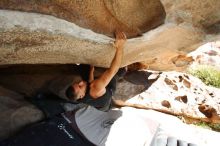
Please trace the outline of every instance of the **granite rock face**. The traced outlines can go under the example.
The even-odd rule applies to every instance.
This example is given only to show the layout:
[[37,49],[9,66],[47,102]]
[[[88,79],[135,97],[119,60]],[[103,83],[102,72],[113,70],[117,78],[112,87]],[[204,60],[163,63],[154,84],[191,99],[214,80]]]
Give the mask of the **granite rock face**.
[[[201,80],[188,74],[173,71],[171,72],[164,72],[160,74],[158,79],[145,91],[133,97],[126,102],[134,104],[139,104],[144,106],[162,110],[167,111],[175,115],[179,115],[187,118],[191,118],[195,121],[199,119],[199,120],[213,123],[220,123],[220,108],[219,104],[220,98],[219,100],[220,89],[213,87],[205,85]],[[153,73],[155,71],[147,71]],[[147,84],[147,79],[146,82]]]
[[113,37],[115,29],[120,29],[126,32],[127,36],[134,37],[156,27],[164,22],[165,16],[165,12],[163,6],[159,0],[119,0],[121,1],[113,0],[94,0],[90,1],[76,0],[62,0],[64,1],[56,0],[31,0],[33,1],[25,0],[20,1],[16,0],[2,0],[0,3],[0,9],[20,10],[19,11],[33,12],[51,15],[68,21],[76,24],[82,27],[90,29],[98,33],[101,33]]
[[[202,0],[183,0],[185,1],[177,0],[161,0],[165,8],[167,15],[167,20],[180,24],[184,23],[188,23],[194,25],[192,26],[204,28],[206,32],[213,33],[219,32],[219,27],[216,26],[219,25],[220,13],[219,9],[220,7],[220,1],[216,0],[208,0],[210,1]],[[215,32],[212,31],[216,28]]]
[[194,60],[190,67],[193,67],[191,68],[201,65],[205,65],[212,66],[218,70],[220,70],[220,59],[219,61],[220,55],[220,41],[215,41],[217,42],[210,42],[206,44],[203,45],[194,51],[188,54],[189,57],[190,55],[193,59]]
[[26,101],[22,95],[10,90],[0,86],[0,101],[1,99],[0,108],[0,112],[1,110],[0,116],[1,120],[0,121],[0,138],[3,139],[13,135],[16,132],[23,128],[29,124],[42,120],[44,117],[43,113],[39,110],[33,105]]
[[[0,2],[0,7],[5,10],[0,10],[0,65],[15,64],[70,64],[77,63],[92,64],[99,67],[109,67],[115,51],[112,45],[113,40],[112,35],[116,28],[121,29],[127,33],[128,37],[135,37],[128,40],[125,46],[123,59],[121,67],[138,62],[146,69],[159,70],[173,70],[180,71],[185,70],[186,67],[192,63],[193,58],[186,55],[205,43],[211,41],[215,41],[219,39],[220,25],[219,27],[220,17],[220,5],[218,0],[204,1],[200,2],[199,0],[187,1],[176,0],[174,1],[167,0],[155,1],[130,1],[126,3],[128,1],[92,1],[87,3],[83,1],[29,1],[25,0],[19,1],[14,0],[6,1],[4,0]],[[165,12],[167,16],[163,25],[164,22]],[[140,32],[143,35],[136,37]],[[44,14],[31,13],[33,12],[43,13]],[[21,10],[19,11],[9,11],[11,10]]]

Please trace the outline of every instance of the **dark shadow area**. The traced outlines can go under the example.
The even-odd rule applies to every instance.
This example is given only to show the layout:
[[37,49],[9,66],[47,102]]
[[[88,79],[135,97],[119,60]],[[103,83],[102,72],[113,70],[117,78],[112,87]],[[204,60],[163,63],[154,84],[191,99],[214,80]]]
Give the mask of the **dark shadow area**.
[[[154,79],[149,79],[149,77],[153,74],[152,72],[142,71],[130,71],[132,72],[128,72],[124,77],[125,80],[133,84],[138,85],[144,85],[145,88],[143,89],[146,90],[159,78],[159,75]],[[160,74],[162,73],[158,73]]]
[[77,73],[77,65],[69,64],[55,64],[47,65],[49,64],[43,65],[42,63],[42,65],[20,64],[18,65],[9,65],[1,66],[0,69],[0,75],[4,75],[21,74],[25,74],[27,75],[32,74],[30,75],[37,74],[70,74]]
[[[33,65],[21,64],[19,65],[14,65],[0,66],[0,84],[1,86],[21,94],[27,96],[31,96],[36,95],[37,92],[42,91],[46,91],[48,86],[50,82],[57,79],[64,78],[66,80],[70,80],[77,76],[80,76],[79,71],[77,65],[69,64],[49,64]],[[118,81],[119,82],[123,81],[123,79],[129,82],[134,85],[142,85],[145,87],[144,90],[148,89],[157,79],[148,79],[148,77],[152,74],[151,72],[143,71],[128,71],[126,74],[122,69],[116,74],[122,76]],[[97,67],[95,69],[95,76],[99,76],[107,69]],[[64,81],[64,80],[61,80],[61,86]]]
[[62,65],[64,64],[44,65],[30,65],[23,64],[19,65],[13,65],[1,66],[0,69],[0,85],[6,88],[14,91],[23,95],[31,96],[35,94],[36,92],[40,90],[44,90],[44,89],[50,81],[59,78],[65,78],[65,77],[70,79],[74,77],[75,76],[79,76],[79,70],[77,69],[77,65],[68,64]]
[[204,29],[207,34],[216,34],[216,35],[220,33],[220,21],[219,21],[214,24],[205,28]]

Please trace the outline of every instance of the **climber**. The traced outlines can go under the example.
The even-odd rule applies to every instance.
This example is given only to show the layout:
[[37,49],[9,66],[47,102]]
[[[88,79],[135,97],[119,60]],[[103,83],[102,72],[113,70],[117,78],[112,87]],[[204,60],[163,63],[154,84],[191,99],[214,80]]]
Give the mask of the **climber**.
[[[116,87],[116,81],[115,76],[119,69],[121,64],[123,53],[123,48],[126,41],[126,35],[122,32],[116,31],[115,36],[116,34],[116,39],[114,44],[113,46],[115,47],[116,51],[115,55],[111,63],[110,68],[105,71],[100,77],[94,79],[94,66],[90,66],[90,69],[88,77],[76,83],[74,83],[67,88],[66,92],[66,96],[71,100],[76,102],[83,103],[93,106],[100,110],[104,111],[108,111],[111,107],[112,97],[115,91]],[[84,69],[84,73],[88,74],[88,70]]]

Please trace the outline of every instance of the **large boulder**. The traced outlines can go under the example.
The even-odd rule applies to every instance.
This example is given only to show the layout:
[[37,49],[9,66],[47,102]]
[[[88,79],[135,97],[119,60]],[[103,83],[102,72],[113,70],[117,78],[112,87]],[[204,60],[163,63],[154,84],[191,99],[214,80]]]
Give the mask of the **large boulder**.
[[[89,4],[79,5],[85,1],[70,1],[67,6],[67,1],[24,1],[0,1],[0,7],[6,9],[15,9],[29,12],[24,12],[4,10],[0,11],[0,65],[13,64],[65,64],[80,63],[91,64],[101,67],[109,67],[114,54],[115,50],[112,46],[113,39],[110,37],[116,28],[122,28],[126,31],[128,36],[137,36],[137,29],[132,29],[133,31],[129,28],[136,28],[141,29],[141,32],[148,31],[140,37],[128,39],[124,49],[125,51],[121,67],[134,63],[139,62],[146,68],[154,70],[173,70],[180,71],[185,69],[193,61],[192,57],[186,55],[193,51],[201,45],[207,42],[219,39],[220,5],[218,0],[205,1],[201,2],[197,0],[193,0],[194,3],[188,0],[187,1],[175,0],[176,1],[164,0],[161,1],[165,9],[167,16],[164,24],[157,27],[151,24],[161,24],[164,19],[157,17],[164,18],[165,14],[159,2],[142,1],[125,3],[125,1],[116,2],[112,1],[96,2],[88,2],[92,5],[91,9]],[[102,18],[92,14],[94,13],[100,14],[104,4],[111,17],[105,13],[101,13]],[[148,16],[148,10],[156,20],[151,22]],[[56,17],[30,12],[39,12],[56,16]],[[106,22],[101,20],[110,20],[106,24],[112,24],[107,26],[100,22]],[[113,18],[118,20],[124,23],[113,23]],[[157,28],[147,31],[153,27]],[[103,29],[104,26],[109,29]],[[103,30],[112,30],[107,32]],[[96,26],[95,30],[92,26]],[[71,11],[74,14],[70,15]]]
[[76,24],[82,27],[87,28],[99,33],[105,34],[109,36],[113,36],[115,30],[120,29],[126,32],[129,37],[134,37],[156,27],[164,22],[165,17],[165,13],[164,8],[159,0],[119,0],[121,1],[113,0],[94,0],[90,1],[76,0],[31,0],[33,1],[25,0],[0,0],[0,8],[3,9],[19,10],[29,12],[34,12],[46,14],[58,17],[68,21]]
[[[77,26],[72,23],[51,16],[32,13],[25,13],[23,12],[0,10],[0,25],[1,31],[0,36],[0,44],[1,52],[0,61],[2,65],[11,64],[40,64],[60,63],[64,64],[71,63],[87,63],[94,64],[95,66],[106,67],[108,68],[114,55],[115,50],[112,46],[113,39],[108,37]],[[124,49],[125,51],[122,66],[143,60],[149,64],[158,66],[158,68],[164,69],[168,66],[175,67],[175,65],[171,63],[167,59],[177,56],[185,50],[175,50],[178,48],[184,48],[185,46],[189,46],[197,42],[201,41],[200,38],[201,33],[196,30],[189,30],[170,24],[166,24],[155,30],[149,32],[138,38],[129,39]]]
[[[196,27],[200,27],[204,29],[207,33],[219,33],[219,27],[216,26],[219,25],[220,15],[220,1],[216,0],[208,0],[210,1],[202,0],[183,0],[185,1],[179,0],[161,0],[165,8],[165,10],[167,14],[167,20],[179,24],[187,23],[192,25]],[[213,32],[214,28],[216,30]]]

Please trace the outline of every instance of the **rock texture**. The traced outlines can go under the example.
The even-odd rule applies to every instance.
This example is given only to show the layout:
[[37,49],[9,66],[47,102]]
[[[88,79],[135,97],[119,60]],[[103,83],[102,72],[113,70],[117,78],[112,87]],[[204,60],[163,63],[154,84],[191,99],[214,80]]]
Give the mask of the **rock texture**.
[[220,89],[212,87],[207,86],[198,79],[190,75],[184,73],[174,72],[164,72],[160,74],[158,79],[146,90],[140,94],[137,95],[127,101],[129,103],[146,106],[146,107],[150,107],[155,109],[159,109],[162,111],[169,111],[166,113],[172,113],[170,114],[182,116],[186,118],[191,118],[194,120],[201,120],[207,122],[216,123],[220,124],[220,99],[219,94],[220,96]]
[[194,51],[188,54],[189,57],[190,55],[193,59],[194,60],[190,67],[195,67],[199,65],[207,65],[212,66],[217,69],[220,70],[220,59],[219,61],[220,55],[220,41],[215,41],[217,42],[211,42],[203,45]]
[[[60,63],[64,64],[69,63],[87,63],[102,67],[108,67],[114,55],[115,49],[111,46],[112,38],[107,37],[79,27],[71,23],[58,19],[54,17],[37,14],[32,14],[19,12],[5,11],[1,11],[0,16],[1,20],[0,22],[1,30],[0,44],[1,52],[0,61],[2,65],[11,64],[25,64]],[[196,30],[187,30],[171,24],[167,24],[155,30],[144,34],[143,37],[133,39],[129,39],[124,49],[125,51],[122,66],[123,66],[144,60],[149,65],[153,68],[155,67],[159,69],[176,68],[176,65],[169,60],[178,55],[184,51],[175,50],[177,46],[182,48],[187,45],[191,45],[196,42],[199,42],[201,33]],[[171,42],[168,45],[167,42]],[[169,35],[173,33],[173,35]]]
[[74,23],[82,27],[91,29],[96,32],[104,34],[113,37],[116,29],[121,29],[126,32],[128,37],[134,37],[152,29],[163,23],[165,18],[165,12],[163,6],[159,0],[119,0],[121,1],[113,0],[94,0],[90,1],[76,0],[66,0],[62,1],[58,0],[31,0],[33,1],[25,0],[18,1],[16,0],[2,0],[0,3],[0,9],[6,9],[17,10],[29,12],[35,12],[55,16]]
[[171,22],[171,21],[178,24],[186,23],[191,24],[196,27],[201,27],[208,31],[208,29],[210,29],[214,30],[215,28],[215,31],[210,31],[207,33],[219,33],[219,27],[216,26],[219,25],[220,13],[219,9],[220,7],[220,1],[216,0],[208,0],[210,1],[202,0],[183,0],[185,1],[177,0],[161,0],[165,8],[167,15],[167,20]]
[[[124,28],[126,32],[131,32],[131,36],[135,36],[138,32],[135,25],[144,30],[140,32],[148,31],[140,37],[129,39],[124,47],[125,52],[121,66],[125,66],[134,63],[139,62],[143,67],[154,70],[171,70],[182,71],[194,60],[186,55],[205,42],[216,40],[220,38],[219,32],[220,10],[220,5],[218,0],[205,1],[194,0],[192,1],[188,0],[184,1],[178,0],[173,1],[165,0],[161,1],[165,9],[167,16],[164,24],[149,31],[145,28],[151,28],[158,26],[164,19],[159,19],[158,15],[164,18],[164,14],[160,1],[138,1],[141,2],[131,1],[125,5],[125,0],[119,2],[111,1],[92,1],[87,4],[79,5],[84,1],[72,1],[67,4],[68,1],[18,1],[13,0],[9,1],[0,1],[0,7],[6,9],[14,9],[28,11],[28,13],[23,12],[2,10],[0,12],[0,65],[15,64],[65,64],[80,63],[91,64],[101,67],[109,67],[115,51],[111,44],[113,40],[107,32],[101,30],[105,25],[99,22],[104,19],[95,16],[91,11],[95,9],[94,13],[106,15],[105,19],[110,21],[101,21],[110,25],[113,18],[126,23],[126,25],[131,26],[132,31],[120,23],[114,23],[114,26],[119,26]],[[155,18],[158,25],[151,26],[150,18]],[[43,14],[50,14],[59,18],[46,15],[32,13],[39,9]],[[100,13],[104,4],[109,13]],[[148,17],[148,11],[151,11],[152,17]],[[74,8],[74,16],[69,12]],[[124,17],[124,14],[132,15],[132,17]],[[98,26],[97,30],[92,28],[92,26]],[[92,32],[94,31],[105,34],[103,35]],[[91,27],[86,25],[92,23]],[[112,35],[114,28],[110,31]],[[95,7],[90,8],[90,4]],[[138,11],[134,13],[130,10]],[[111,18],[108,14],[112,14]],[[80,11],[81,9],[86,11]],[[141,26],[147,26],[144,28]]]
[[0,102],[1,100],[0,107],[0,119],[1,117],[0,124],[0,138],[3,139],[9,136],[11,136],[16,132],[23,128],[29,124],[42,120],[44,117],[43,113],[34,106],[27,102],[22,95],[15,92],[7,89],[1,86],[0,87]]

